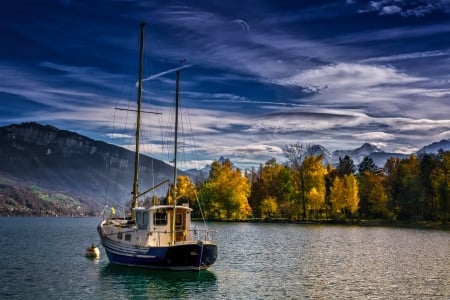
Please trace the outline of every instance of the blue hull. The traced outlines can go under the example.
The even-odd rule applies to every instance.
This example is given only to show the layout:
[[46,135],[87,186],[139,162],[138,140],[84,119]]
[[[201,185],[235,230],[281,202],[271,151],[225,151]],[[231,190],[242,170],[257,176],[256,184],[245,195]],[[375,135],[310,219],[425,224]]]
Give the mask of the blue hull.
[[102,239],[102,244],[111,263],[130,266],[158,269],[183,270],[199,270],[208,268],[217,260],[217,248],[216,244],[193,243],[162,247],[140,247],[120,245],[117,243],[106,239]]

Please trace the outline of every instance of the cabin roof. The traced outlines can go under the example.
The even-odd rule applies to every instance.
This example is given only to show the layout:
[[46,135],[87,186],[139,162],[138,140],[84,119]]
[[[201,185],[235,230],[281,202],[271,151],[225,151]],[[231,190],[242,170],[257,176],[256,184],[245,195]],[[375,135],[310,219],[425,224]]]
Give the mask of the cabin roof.
[[[155,206],[147,207],[138,207],[132,209],[135,211],[147,211],[166,210],[173,210],[173,205],[153,205]],[[186,205],[177,205],[176,208],[176,210],[181,210],[192,211],[193,209]]]

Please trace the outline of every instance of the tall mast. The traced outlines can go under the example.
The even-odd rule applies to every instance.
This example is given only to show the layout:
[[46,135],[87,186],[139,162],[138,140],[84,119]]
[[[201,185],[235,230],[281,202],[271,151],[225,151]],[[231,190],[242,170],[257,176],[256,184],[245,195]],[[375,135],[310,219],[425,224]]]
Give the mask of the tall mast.
[[140,44],[139,67],[138,94],[137,105],[136,133],[135,156],[134,172],[133,189],[133,197],[132,204],[132,219],[135,220],[135,213],[133,209],[138,206],[139,184],[139,154],[141,119],[141,114],[142,92],[143,63],[144,41],[144,33],[145,23],[140,23]]
[[175,126],[174,149],[174,168],[173,181],[174,179],[172,196],[173,202],[173,210],[172,231],[172,236],[171,241],[173,246],[175,243],[175,238],[176,220],[177,188],[177,155],[178,149],[177,151],[178,145],[178,124],[179,102],[179,79],[181,70],[178,69],[176,72],[176,94],[175,101],[176,99],[175,110]]

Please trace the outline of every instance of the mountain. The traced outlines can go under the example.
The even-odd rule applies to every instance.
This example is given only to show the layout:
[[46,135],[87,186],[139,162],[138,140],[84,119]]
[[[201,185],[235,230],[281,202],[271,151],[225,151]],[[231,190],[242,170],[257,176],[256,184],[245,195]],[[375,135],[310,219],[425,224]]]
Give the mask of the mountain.
[[333,152],[332,153],[332,164],[336,165],[337,164],[339,163],[339,157],[344,158],[342,157],[348,156],[353,160],[355,164],[359,164],[364,158],[365,157],[375,153],[382,153],[383,151],[377,147],[373,145],[368,143],[364,143],[361,147],[351,150],[337,150]]
[[322,160],[324,164],[327,164],[332,163],[333,159],[333,155],[327,149],[320,145],[312,145],[309,149],[308,153],[306,154],[316,156],[320,155],[324,156]]
[[432,153],[438,153],[439,150],[449,151],[450,149],[450,139],[447,140],[443,139],[439,142],[435,142],[429,145],[425,146],[418,151],[417,150],[417,154]]
[[[184,171],[190,176],[192,181],[196,183],[205,182],[208,178],[211,170],[211,166],[210,164],[206,164],[203,168],[199,169],[191,169]],[[217,161],[222,164],[229,159],[225,159],[222,155]],[[230,161],[232,166],[234,167],[233,163]]]
[[[391,152],[386,152],[374,145],[369,143],[365,143],[361,146],[357,148],[348,150],[336,150],[331,152],[321,145],[312,145],[306,155],[323,155],[322,163],[325,165],[330,164],[336,167],[339,163],[339,158],[343,158],[349,156],[357,167],[367,155],[370,157],[378,167],[383,168],[388,158],[396,158],[403,159],[408,157],[413,154],[419,155],[425,153],[433,153],[437,154],[439,150],[450,151],[450,139],[448,140],[443,140],[431,144],[424,147],[415,153],[407,154]],[[208,177],[211,166],[208,163],[203,169],[192,169],[185,171],[190,174],[192,178],[196,178],[197,180],[204,180]],[[222,163],[225,159],[224,157],[220,157],[217,161]]]
[[[131,197],[134,162],[134,152],[100,141],[96,141],[73,132],[58,129],[54,127],[41,125],[37,123],[22,123],[24,124],[0,127],[0,173],[45,188],[67,192],[72,195],[86,199],[102,207],[105,202],[123,202]],[[170,177],[173,172],[173,167],[163,162],[141,154],[140,159],[140,189],[144,190]]]
[[374,152],[369,154],[369,156],[377,166],[381,168],[384,167],[384,166],[386,162],[389,158],[397,158],[402,159],[407,158],[411,155],[405,154],[396,153],[390,152],[386,152],[383,151],[379,152]]

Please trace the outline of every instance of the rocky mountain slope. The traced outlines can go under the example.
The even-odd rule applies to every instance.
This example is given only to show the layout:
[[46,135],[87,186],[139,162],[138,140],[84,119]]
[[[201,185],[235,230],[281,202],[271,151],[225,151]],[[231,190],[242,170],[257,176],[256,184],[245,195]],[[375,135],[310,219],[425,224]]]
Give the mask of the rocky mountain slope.
[[[53,190],[62,190],[75,196],[85,198],[92,202],[103,205],[109,197],[117,202],[121,199],[129,199],[132,187],[134,153],[123,148],[87,138],[76,133],[62,130],[49,126],[45,126],[35,123],[22,123],[24,124],[0,127],[0,172],[10,177],[15,178]],[[145,189],[168,178],[173,172],[173,167],[163,162],[141,154],[141,174],[140,178],[141,190]]]

